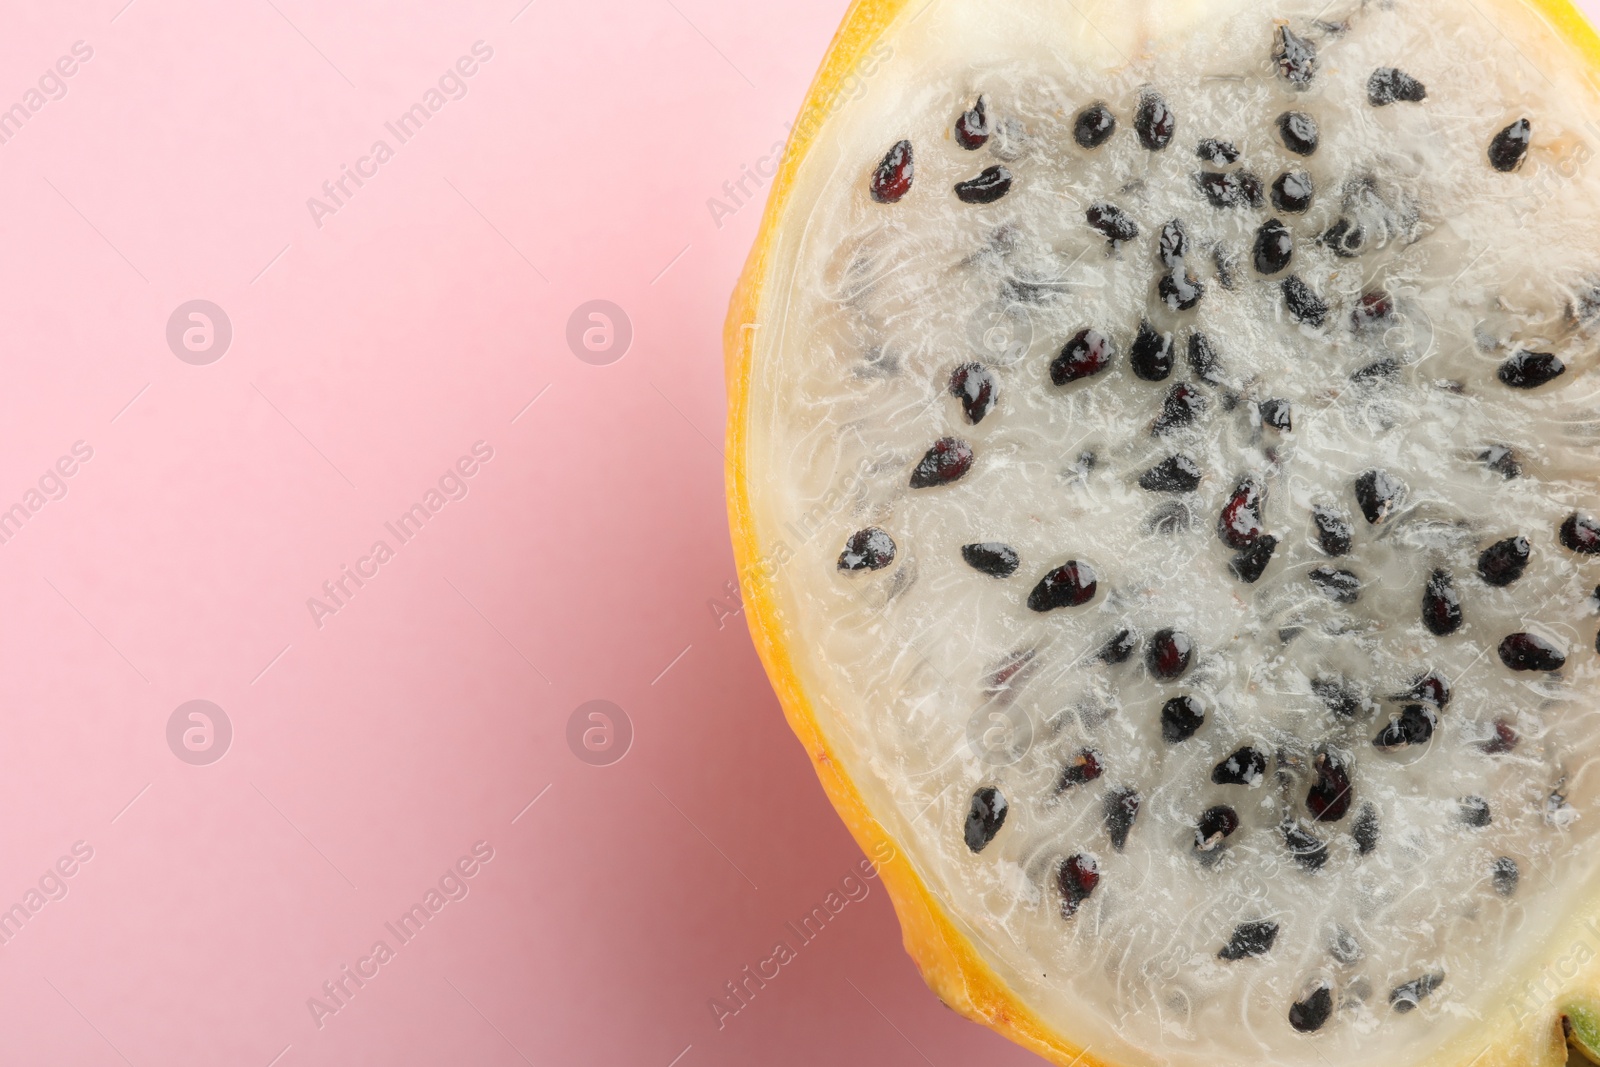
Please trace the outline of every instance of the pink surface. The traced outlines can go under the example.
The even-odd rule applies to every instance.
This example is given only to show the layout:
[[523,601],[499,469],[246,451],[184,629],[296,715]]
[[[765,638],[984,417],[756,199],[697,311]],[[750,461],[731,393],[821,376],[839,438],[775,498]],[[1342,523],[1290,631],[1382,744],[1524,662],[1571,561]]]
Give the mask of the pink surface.
[[[0,303],[5,353],[0,405],[0,676],[6,680],[0,834],[0,954],[0,1064],[930,1064],[1037,1062],[937,1004],[913,972],[880,884],[853,877],[861,860],[787,730],[737,614],[723,506],[720,319],[761,210],[754,202],[715,218],[707,201],[771,155],[847,3],[843,0],[771,5],[722,0],[372,2],[103,0],[83,5],[12,5],[0,37],[0,107],[23,104],[0,147]],[[734,1016],[710,1006],[782,939],[798,951]],[[854,899],[808,944],[788,928],[841,884]],[[603,352],[607,322],[572,315],[595,299],[623,309],[632,344]],[[403,139],[387,127],[441,86],[425,124]],[[427,523],[404,537],[392,528],[417,503]],[[427,920],[403,941],[399,920],[420,903]],[[611,750],[590,701],[610,703]]]

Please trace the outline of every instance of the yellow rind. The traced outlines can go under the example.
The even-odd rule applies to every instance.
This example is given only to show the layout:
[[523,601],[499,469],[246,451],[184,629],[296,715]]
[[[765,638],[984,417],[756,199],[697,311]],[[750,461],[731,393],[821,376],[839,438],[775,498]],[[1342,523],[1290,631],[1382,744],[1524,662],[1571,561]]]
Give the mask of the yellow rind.
[[[750,502],[747,456],[751,380],[765,284],[771,272],[773,252],[799,168],[850,74],[901,13],[925,0],[856,0],[837,32],[802,105],[770,193],[757,238],[733,294],[724,330],[728,417],[725,473],[732,544],[751,636],[791,728],[806,749],[823,788],[859,846],[874,859],[901,925],[904,946],[930,989],[949,1007],[1062,1067],[1112,1067],[1112,1063],[1049,1029],[1012,991],[957,928],[894,839],[874,817],[848,773],[833,756],[787,649],[769,575],[764,574]],[[1600,1000],[1600,902],[1598,898],[1585,916],[1576,916],[1565,928],[1576,946],[1592,937],[1595,952],[1556,975],[1558,989],[1539,988],[1533,1009],[1521,1014],[1508,1004],[1514,1024],[1492,1034],[1490,1046],[1464,1050],[1459,1062],[1481,1067],[1552,1067],[1566,1060],[1566,1042],[1560,1019],[1563,1005]],[[1600,93],[1600,36],[1571,0],[1521,0],[1587,63],[1592,86]],[[1448,1048],[1433,1058],[1442,1064],[1452,1062]]]

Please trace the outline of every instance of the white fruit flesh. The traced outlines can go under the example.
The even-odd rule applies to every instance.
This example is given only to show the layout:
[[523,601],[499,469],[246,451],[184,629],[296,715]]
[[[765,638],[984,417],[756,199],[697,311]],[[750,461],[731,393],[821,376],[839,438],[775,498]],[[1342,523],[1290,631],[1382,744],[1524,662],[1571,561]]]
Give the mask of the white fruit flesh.
[[[904,13],[851,81],[800,170],[765,297],[751,386],[750,495],[763,564],[822,730],[876,815],[990,965],[1046,1023],[1110,1060],[1151,1064],[1413,1062],[1507,1005],[1562,918],[1591,893],[1597,865],[1595,588],[1600,562],[1562,547],[1556,529],[1571,512],[1594,513],[1600,423],[1592,300],[1600,275],[1600,137],[1594,91],[1552,32],[1516,3],[1059,4],[1048,0],[935,0]],[[1258,583],[1237,580],[1215,522],[1237,479],[1248,473],[1266,486],[1265,528],[1281,542]],[[1382,752],[1371,741],[1405,703],[1388,699],[1430,668],[1454,687],[1430,744]],[[1195,187],[1201,138],[1230,140],[1264,188],[1262,207],[1213,208]],[[1092,654],[1123,627],[1147,638],[1162,626],[1185,630],[1196,642],[1195,666],[1176,683],[1152,679],[1139,651],[1118,666]],[[1171,312],[1156,297],[1158,229],[1181,218],[1204,296],[1194,311]],[[1313,822],[1305,806],[1312,758],[1326,748],[1350,762],[1354,804],[1339,822]],[[1069,558],[1090,563],[1100,583],[1091,603],[1040,614],[1025,603],[1035,582]],[[1068,338],[1087,326],[1110,335],[1118,353],[1109,371],[1058,388],[1047,369]],[[911,490],[908,476],[926,449],[945,435],[968,441],[977,459],[953,485]],[[974,359],[996,372],[1000,398],[980,425],[968,425],[947,386],[953,368]],[[1546,636],[1568,656],[1559,674],[1510,672],[1495,653],[1501,638],[1523,630]],[[1133,376],[1127,355],[1141,318],[1173,336],[1176,371],[1159,385]],[[1366,468],[1383,468],[1409,487],[1402,509],[1379,527],[1365,522],[1352,485]],[[885,150],[904,137],[915,146],[915,182],[899,203],[874,203],[867,182]],[[1442,638],[1421,625],[1423,582],[1439,568],[1452,573],[1466,623]],[[1533,545],[1526,574],[1504,589],[1487,586],[1474,567],[1484,546],[1520,534]],[[969,851],[962,828],[974,790],[996,786],[1010,803],[1005,823],[982,853]],[[890,567],[844,573],[835,564],[846,538],[869,525],[888,531],[898,549]],[[1567,373],[1537,390],[1508,389],[1495,372],[1518,349],[1557,353]],[[1178,118],[1172,144],[1157,153],[1140,146],[1132,121],[1143,87],[1159,91]],[[1295,92],[1270,60],[1284,22],[1319,50],[1311,87]],[[1095,856],[1101,882],[1072,918],[1063,918],[1055,870],[1071,854]],[[1207,414],[1172,435],[1149,432],[1167,389],[1182,381],[1206,394]],[[1265,278],[1250,265],[1255,230],[1276,216],[1296,242],[1288,270]],[[1193,851],[1195,819],[1216,803],[1236,807],[1242,824],[1210,865]],[[1149,493],[1138,474],[1182,451],[1205,475],[1193,494]],[[1268,773],[1255,787],[1212,784],[1211,767],[1247,743],[1268,754]],[[1354,550],[1332,561],[1317,547],[1312,506],[1333,505],[1353,522]],[[1485,153],[1496,132],[1525,115],[1533,146],[1518,171],[1493,170]],[[1112,251],[1083,215],[1096,201],[1112,201],[1139,222],[1139,237]],[[1207,719],[1190,740],[1162,741],[1160,707],[1180,693],[1203,701]],[[962,563],[963,543],[1006,542],[1022,559],[1015,576],[996,580]],[[1397,66],[1426,85],[1426,100],[1371,106],[1367,77]],[[951,187],[998,163],[1015,175],[1010,193],[991,205],[961,203]],[[1218,959],[1238,922],[1278,922],[1276,943],[1259,959]],[[1293,322],[1279,287],[1295,273],[1331,306],[1319,330]],[[1093,152],[1073,143],[1074,115],[1097,99],[1111,106],[1118,132]],[[1140,793],[1140,811],[1120,853],[1104,829],[1104,795],[1122,787]],[[1282,171],[1304,171],[1317,189],[1306,214],[1274,211],[1267,188]],[[1332,986],[1334,1012],[1312,1035],[1291,1028],[1288,1008],[1321,981]],[[1322,143],[1309,159],[1286,152],[1275,119],[1289,109],[1315,117]],[[1328,712],[1309,681],[1339,675],[1371,702],[1351,720]],[[982,93],[995,131],[981,150],[961,150],[950,127]],[[1362,580],[1356,604],[1333,603],[1307,579],[1317,566],[1346,567]],[[1315,239],[1346,214],[1366,223],[1363,254],[1339,259]],[[1297,866],[1281,833],[1290,819],[1328,845],[1320,871]],[[1221,356],[1221,384],[1200,383],[1183,358],[1197,328]],[[1384,329],[1355,330],[1351,311],[1373,290],[1389,292],[1397,315]],[[1062,765],[1086,746],[1103,755],[1103,776],[1057,794]],[[1446,979],[1410,1013],[1390,1007],[1395,986],[1440,971]],[[1252,413],[1268,397],[1291,401],[1293,429],[1263,429]],[[1350,829],[1368,803],[1382,826],[1378,847],[1360,856]],[[1515,450],[1523,476],[1505,480],[1479,457],[1495,444]],[[1152,513],[1176,500],[1193,515],[1188,531],[1154,531]],[[1384,358],[1402,365],[1393,379],[1357,385],[1351,374]],[[1512,753],[1482,752],[1498,718],[1521,739]],[[1475,828],[1461,819],[1462,797],[1486,798],[1493,821]],[[1490,878],[1497,857],[1511,857],[1521,876],[1508,896]],[[1329,947],[1341,927],[1361,951],[1341,962]],[[1216,249],[1236,263],[1232,289],[1219,278]]]

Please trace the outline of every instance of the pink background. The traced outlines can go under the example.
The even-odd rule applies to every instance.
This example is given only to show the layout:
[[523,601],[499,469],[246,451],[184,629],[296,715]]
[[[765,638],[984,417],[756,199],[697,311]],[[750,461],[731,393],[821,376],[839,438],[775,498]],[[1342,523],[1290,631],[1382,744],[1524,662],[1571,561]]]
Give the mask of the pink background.
[[[706,204],[782,138],[847,1],[650,0],[391,2],[100,0],[87,4],[10,4],[0,29],[0,108],[11,105],[80,40],[94,52],[0,149],[1,510],[20,503],[27,520],[0,547],[0,659],[5,728],[0,750],[0,909],[23,905],[0,951],[0,1064],[272,1064],[1024,1064],[1036,1060],[941,1007],[915,975],[878,882],[803,948],[789,929],[861,861],[785,726],[726,586],[734,577],[723,512],[721,320],[766,194],[718,221]],[[174,708],[199,698],[221,706],[234,732],[223,758],[202,767],[179,760],[166,735]],[[619,705],[635,733],[624,759],[596,767],[568,747],[568,718],[595,698]],[[579,360],[565,338],[574,308],[612,300],[632,322],[632,346],[609,366]],[[167,346],[168,317],[194,298],[220,305],[234,333],[220,360],[195,366]],[[494,854],[407,945],[386,929],[480,841]],[[405,145],[385,129],[480,40],[494,52]],[[405,545],[385,530],[481,440],[494,454]],[[708,1003],[782,939],[799,955],[721,1027]],[[395,553],[334,613],[315,618],[307,603],[383,538]],[[395,155],[316,220],[306,203],[383,137]],[[344,966],[378,970],[340,1006],[321,992]],[[44,476],[79,441],[94,454],[62,482]],[[93,855],[63,880],[46,876],[77,842]],[[395,951],[387,964],[360,964],[380,938]]]

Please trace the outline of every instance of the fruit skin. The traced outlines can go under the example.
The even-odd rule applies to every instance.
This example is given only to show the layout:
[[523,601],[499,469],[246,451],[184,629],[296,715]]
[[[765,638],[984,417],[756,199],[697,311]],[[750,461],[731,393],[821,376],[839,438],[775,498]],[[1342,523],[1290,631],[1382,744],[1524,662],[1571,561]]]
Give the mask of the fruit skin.
[[[805,747],[824,790],[863,851],[872,859],[899,918],[904,946],[930,989],[949,1007],[1061,1067],[1114,1067],[1120,1062],[1046,1026],[951,919],[887,829],[877,820],[820,726],[802,674],[788,645],[770,563],[773,548],[759,537],[751,499],[747,449],[751,433],[750,400],[754,359],[766,310],[763,299],[776,262],[775,249],[798,169],[825,125],[813,120],[833,105],[896,18],[916,9],[918,0],[854,0],[800,109],[793,137],[773,184],[761,229],[731,301],[724,333],[729,409],[726,456],[727,497],[734,554],[753,642],[793,732]],[[1478,1067],[1561,1067],[1566,1057],[1558,1017],[1570,1000],[1561,999],[1521,1016],[1498,1014],[1475,1033],[1481,1038],[1459,1064],[1479,1055]],[[1600,39],[1571,0],[1527,0],[1528,15],[1548,23],[1547,43],[1574,51],[1590,69],[1600,70]],[[1097,22],[1113,26],[1130,17],[1126,0],[1076,0],[1075,6]],[[1600,962],[1597,958],[1564,984],[1576,999],[1600,999]]]

